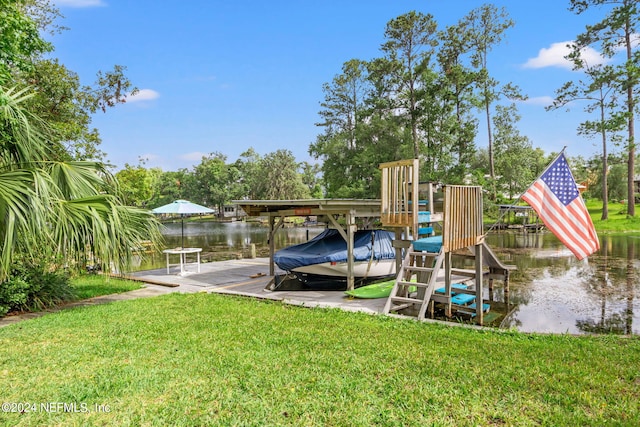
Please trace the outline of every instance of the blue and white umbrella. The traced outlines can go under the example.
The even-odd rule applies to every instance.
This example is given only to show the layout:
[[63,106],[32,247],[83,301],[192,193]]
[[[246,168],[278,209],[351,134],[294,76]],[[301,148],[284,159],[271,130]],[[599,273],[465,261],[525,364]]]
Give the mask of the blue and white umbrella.
[[173,202],[159,207],[152,210],[153,213],[158,214],[179,214],[181,217],[181,232],[182,236],[181,243],[182,247],[184,247],[184,216],[188,215],[209,213],[213,213],[213,210],[204,206],[193,203],[186,200],[177,200]]

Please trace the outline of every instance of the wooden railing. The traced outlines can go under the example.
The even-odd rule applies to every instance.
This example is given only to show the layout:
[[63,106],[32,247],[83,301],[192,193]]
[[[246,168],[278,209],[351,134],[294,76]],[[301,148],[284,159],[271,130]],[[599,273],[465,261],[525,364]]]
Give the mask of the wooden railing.
[[484,234],[483,227],[483,220],[482,189],[478,186],[463,186],[447,185],[444,189],[444,210],[443,233],[443,243],[445,252],[448,252],[482,243]]
[[416,236],[418,225],[418,217],[417,213],[419,209],[418,189],[419,177],[418,173],[419,163],[419,159],[411,159],[392,162],[384,163],[379,166],[382,173],[381,206],[381,221],[383,226],[388,227],[407,227],[411,229],[412,235]]
[[[382,175],[381,204],[381,222],[384,227],[406,228],[410,231],[412,238],[416,239],[418,235],[419,187],[419,159],[410,159],[380,164]],[[483,224],[482,188],[477,186],[446,185],[444,189],[443,226],[443,241],[444,251],[448,252],[482,243],[484,237]]]

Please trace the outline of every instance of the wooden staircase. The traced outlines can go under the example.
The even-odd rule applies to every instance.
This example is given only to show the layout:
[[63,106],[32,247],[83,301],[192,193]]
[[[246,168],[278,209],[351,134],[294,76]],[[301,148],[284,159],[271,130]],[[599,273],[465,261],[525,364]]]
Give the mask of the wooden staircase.
[[443,265],[444,257],[442,246],[438,252],[419,251],[414,249],[413,243],[408,249],[402,265],[398,273],[397,279],[383,310],[385,314],[393,313],[404,315],[416,316],[420,320],[424,320],[428,306],[435,288],[437,278]]

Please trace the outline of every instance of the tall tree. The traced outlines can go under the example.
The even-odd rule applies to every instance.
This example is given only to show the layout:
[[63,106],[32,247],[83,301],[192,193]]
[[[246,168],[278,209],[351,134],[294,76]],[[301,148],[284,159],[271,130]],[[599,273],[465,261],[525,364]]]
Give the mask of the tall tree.
[[353,59],[343,64],[342,73],[335,76],[331,83],[323,84],[324,100],[321,104],[322,109],[319,113],[322,120],[315,125],[323,128],[323,133],[316,138],[316,142],[310,145],[309,153],[317,159],[322,159],[322,171],[328,197],[355,197],[363,191],[360,185],[362,176],[370,176],[376,166],[372,161],[358,162],[358,158],[372,142],[363,129],[370,126],[371,121],[367,114],[365,103],[369,96],[371,85],[368,79],[369,73],[368,63]]
[[327,128],[329,132],[338,132],[346,134],[347,150],[357,147],[356,132],[357,123],[366,93],[366,63],[356,59],[352,59],[343,64],[342,73],[334,77],[332,84],[327,83],[323,85],[324,100],[321,104],[322,109],[319,113],[323,121],[316,125]]
[[464,58],[470,50],[470,40],[467,26],[468,22],[462,21],[457,24],[448,27],[439,36],[442,41],[442,46],[438,54],[438,60],[441,70],[442,87],[447,88],[448,93],[444,98],[451,101],[455,122],[450,131],[453,138],[453,150],[457,155],[457,164],[452,172],[459,179],[464,178],[464,174],[469,170],[469,166],[475,149],[473,142],[477,133],[477,119],[472,115],[472,111],[477,102],[473,89],[479,74],[464,64]]
[[0,116],[0,281],[7,277],[14,254],[20,254],[22,258],[50,262],[51,267],[67,265],[71,268],[81,267],[90,258],[106,267],[117,266],[121,271],[127,269],[131,259],[130,248],[139,246],[139,241],[150,239],[157,243],[161,237],[154,217],[148,212],[124,206],[117,193],[117,182],[102,163],[86,161],[69,161],[56,128],[43,111],[36,108],[35,95],[30,86],[32,82],[26,77],[33,74],[43,54],[52,50],[52,45],[43,39],[39,32],[51,24],[48,20],[55,15],[47,0],[0,0]]
[[238,179],[238,169],[233,165],[227,165],[225,155],[217,152],[202,157],[202,162],[194,168],[193,177],[189,186],[192,190],[193,200],[206,206],[216,207],[220,216],[224,215],[224,205],[238,196],[230,192],[233,185]]
[[609,134],[617,132],[624,127],[624,120],[619,114],[615,114],[618,99],[615,87],[614,71],[612,67],[599,64],[589,66],[581,56],[581,51],[574,49],[570,57],[574,63],[574,69],[578,70],[582,69],[585,73],[586,80],[581,79],[576,82],[568,82],[556,91],[556,97],[552,105],[546,108],[549,110],[561,108],[574,101],[584,100],[589,103],[583,109],[588,113],[596,113],[596,119],[583,121],[578,128],[578,133],[589,136],[600,135],[602,145],[601,196],[603,204],[601,219],[604,220],[608,219],[608,189],[607,176],[609,171],[607,143]]
[[515,104],[507,106],[500,105],[496,106],[496,113],[493,118],[496,161],[496,169],[499,177],[497,181],[501,189],[507,191],[510,199],[527,188],[535,179],[535,161],[534,150],[530,141],[526,136],[521,135],[517,127],[517,123],[521,117],[518,113]]
[[580,50],[587,46],[599,46],[604,56],[612,59],[622,47],[625,53],[625,60],[622,64],[614,66],[617,76],[615,80],[618,85],[618,90],[626,96],[625,109],[621,113],[627,120],[627,189],[628,203],[627,213],[630,217],[635,215],[635,190],[634,185],[635,163],[635,112],[638,103],[637,99],[640,88],[640,56],[637,50],[637,38],[638,24],[640,20],[640,11],[637,0],[571,0],[570,11],[580,14],[593,7],[610,6],[608,12],[600,22],[586,26],[586,30],[576,37],[575,49]]
[[389,69],[397,88],[394,98],[396,102],[396,107],[404,115],[411,133],[411,137],[414,158],[420,158],[421,148],[421,139],[419,133],[420,112],[423,87],[421,83],[421,79],[424,70],[430,67],[430,62],[434,54],[434,50],[438,43],[437,34],[437,25],[432,15],[412,11],[388,22],[384,33],[386,41],[382,45],[381,49],[393,66]]
[[249,149],[242,153],[235,163],[235,167],[239,172],[240,176],[239,185],[239,194],[237,199],[246,199],[253,200],[258,199],[259,186],[262,179],[261,174],[260,176],[262,158],[255,150],[252,146]]
[[320,165],[316,163],[310,163],[305,161],[301,163],[301,167],[302,173],[301,172],[302,182],[308,187],[311,198],[319,199],[324,197],[322,185],[322,180],[319,176],[321,169]]
[[27,0],[1,0],[0,6],[0,85],[6,85],[12,78],[12,74],[17,71],[27,71],[32,69],[34,61],[43,54],[53,50],[52,44],[41,37],[38,22],[30,17],[28,13],[34,9],[34,2]]
[[153,169],[147,169],[141,164],[134,166],[125,163],[124,168],[115,173],[115,177],[118,181],[120,193],[123,200],[126,204],[143,208],[148,208],[150,199],[153,195],[153,191],[156,186],[155,182],[159,176]]
[[185,169],[181,169],[177,171],[164,171],[155,168],[151,170],[154,176],[153,182],[154,184],[152,191],[152,195],[148,203],[148,207],[155,208],[167,204],[179,199],[192,199],[191,195],[187,193],[187,184],[190,180],[192,173]]
[[115,66],[113,70],[106,72],[98,72],[96,81],[93,86],[81,85],[79,76],[54,59],[36,61],[30,71],[16,74],[22,84],[34,87],[36,94],[30,101],[29,108],[49,123],[55,131],[53,135],[64,149],[58,156],[78,160],[104,160],[105,154],[99,148],[101,141],[98,130],[91,127],[92,114],[98,111],[106,112],[107,108],[126,102],[126,96],[138,92],[124,73],[126,68],[122,66]]
[[[472,48],[472,66],[478,70],[479,80],[480,102],[484,110],[487,130],[489,161],[489,171],[491,178],[495,181],[495,165],[493,145],[493,134],[491,128],[491,107],[496,100],[500,98],[499,82],[492,78],[489,69],[489,52],[502,41],[505,31],[515,25],[504,8],[499,8],[491,4],[486,4],[472,11],[462,20],[469,33],[469,42]],[[506,89],[511,93],[512,86],[506,85]]]

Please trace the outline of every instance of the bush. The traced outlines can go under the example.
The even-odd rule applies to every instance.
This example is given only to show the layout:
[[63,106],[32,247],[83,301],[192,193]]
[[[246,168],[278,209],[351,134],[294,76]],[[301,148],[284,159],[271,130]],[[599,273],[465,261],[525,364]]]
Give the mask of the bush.
[[47,271],[42,265],[30,265],[19,262],[12,270],[9,278],[0,284],[0,317],[11,311],[35,311],[44,309],[66,301],[75,299],[75,294],[70,286],[68,274],[55,271]]

